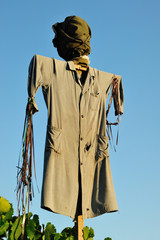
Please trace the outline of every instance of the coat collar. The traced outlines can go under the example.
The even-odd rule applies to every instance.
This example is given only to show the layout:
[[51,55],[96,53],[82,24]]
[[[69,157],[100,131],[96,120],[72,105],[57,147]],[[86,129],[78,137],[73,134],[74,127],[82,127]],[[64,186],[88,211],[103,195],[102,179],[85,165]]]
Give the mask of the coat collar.
[[[67,69],[66,67],[67,70],[76,71],[75,66],[73,61],[68,61],[67,64]],[[90,76],[94,77],[95,76],[95,72],[93,68],[91,67],[89,67],[89,70]]]
[[[93,83],[94,85],[95,72],[93,68],[91,67],[89,67],[89,71],[84,85],[83,88],[82,86],[79,79],[77,77],[78,83],[82,88],[83,90],[82,89],[83,93],[87,92],[90,88]],[[68,61],[67,64],[66,69],[71,71],[75,71],[76,72],[75,66],[73,61]]]

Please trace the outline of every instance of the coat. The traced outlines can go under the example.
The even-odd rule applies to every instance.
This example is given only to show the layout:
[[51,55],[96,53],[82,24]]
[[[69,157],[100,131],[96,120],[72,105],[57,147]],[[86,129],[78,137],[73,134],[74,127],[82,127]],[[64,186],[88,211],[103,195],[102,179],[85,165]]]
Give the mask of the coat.
[[[44,98],[48,111],[48,120],[46,132],[46,138],[44,158],[44,166],[42,190],[41,201],[41,207],[50,211],[75,218],[80,183],[81,185],[82,193],[82,213],[84,219],[91,218],[108,212],[118,211],[117,203],[113,184],[109,158],[109,149],[108,138],[106,135],[106,100],[110,91],[113,77],[113,74],[100,71],[91,67],[90,66],[84,86],[82,86],[75,68],[73,61],[66,62],[38,55],[35,55],[32,59],[29,67],[28,88],[29,97],[34,97],[38,89],[42,86]],[[118,84],[120,91],[119,99],[120,113],[123,114],[123,90],[121,76],[115,75],[118,80]],[[35,99],[34,101],[34,112],[39,111]],[[79,181],[79,168],[81,176],[81,183]]]

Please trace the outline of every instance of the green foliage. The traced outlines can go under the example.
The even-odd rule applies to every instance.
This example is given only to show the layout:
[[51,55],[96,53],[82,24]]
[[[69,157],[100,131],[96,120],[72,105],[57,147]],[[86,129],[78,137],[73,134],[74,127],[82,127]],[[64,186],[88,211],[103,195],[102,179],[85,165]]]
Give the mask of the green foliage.
[[0,197],[0,236],[5,237],[7,232],[8,230],[9,232],[9,229],[12,223],[13,208],[11,204],[10,205],[9,201],[2,197]]
[[54,235],[56,232],[56,228],[53,226],[55,225],[53,225],[49,222],[48,222],[44,231],[45,239],[46,240],[52,240],[53,239],[54,240]]
[[[29,215],[27,214],[26,213],[25,228],[23,239],[24,240],[74,240],[75,231],[75,227],[72,228],[70,227],[65,228],[61,233],[57,233],[56,230],[55,226],[49,222],[45,226],[44,224],[40,225],[39,220],[39,216],[37,215],[33,215],[30,211]],[[13,210],[12,204],[9,203],[9,201],[2,197],[0,197],[0,239],[3,240],[21,240],[22,238],[22,226],[23,216],[13,216],[14,211]],[[94,235],[94,231],[93,228],[88,228],[90,227],[85,226],[83,230],[83,232],[84,240],[93,240]],[[113,240],[110,238],[106,238],[103,240]]]
[[0,224],[0,236],[3,235],[1,236],[5,236],[6,233],[9,227],[9,222],[7,221]]
[[74,228],[68,227],[64,229],[61,233],[61,237],[58,239],[63,240],[74,240],[75,228],[73,227]]
[[11,205],[8,200],[7,200],[1,196],[0,199],[0,214],[5,214],[6,213],[10,210],[11,206]]
[[89,228],[88,226],[85,226],[83,231],[84,239],[85,240],[93,240],[94,235],[94,231],[93,228]]
[[22,231],[21,226],[22,220],[22,216],[20,217],[14,218],[14,220],[13,220],[11,228],[9,233],[8,238],[11,240],[15,239],[15,240],[19,238],[21,234]]

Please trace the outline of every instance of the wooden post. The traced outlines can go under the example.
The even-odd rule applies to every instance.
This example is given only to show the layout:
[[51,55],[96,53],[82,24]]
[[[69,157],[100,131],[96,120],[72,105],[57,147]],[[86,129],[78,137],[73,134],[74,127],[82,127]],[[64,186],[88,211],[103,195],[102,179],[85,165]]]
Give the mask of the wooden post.
[[82,215],[78,215],[75,222],[75,240],[84,240],[83,235],[83,231],[84,225],[83,216]]

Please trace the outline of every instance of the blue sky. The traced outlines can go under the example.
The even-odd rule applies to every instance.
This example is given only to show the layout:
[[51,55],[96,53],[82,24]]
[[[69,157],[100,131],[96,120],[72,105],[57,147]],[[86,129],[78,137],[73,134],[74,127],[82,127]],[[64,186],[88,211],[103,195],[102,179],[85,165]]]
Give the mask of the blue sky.
[[[159,0],[111,1],[106,0],[92,1],[75,1],[71,0],[67,1],[36,0],[21,1],[1,0],[0,5],[0,71],[1,83],[0,106],[1,111],[0,136],[0,155],[1,163],[0,186],[0,194],[12,202],[15,208],[17,203],[15,190],[16,184],[16,167],[18,160],[27,99],[27,83],[28,65],[33,55],[37,54],[60,59],[52,44],[53,33],[51,27],[54,23],[63,21],[66,16],[75,15],[82,17],[87,21],[92,30],[90,65],[104,71],[122,75],[125,98],[124,114],[120,126],[119,144],[116,153],[110,148],[110,159],[113,178],[119,209],[118,213],[107,214],[85,221],[85,225],[94,227],[95,233],[95,240],[102,240],[107,236],[115,240],[148,240],[152,239],[159,240],[160,232],[160,189],[159,185],[160,179],[160,151],[159,142],[160,128],[159,124],[160,114],[160,102],[159,98],[160,80],[160,50],[159,46],[160,38],[159,26],[160,22],[160,4]],[[41,188],[43,165],[43,159],[47,114],[41,91],[40,89],[35,97],[40,110],[34,117],[36,168],[39,188]],[[72,219],[40,209],[40,195],[37,191],[35,186],[35,197],[32,204],[31,210],[34,214],[39,214],[41,223],[52,222],[59,231],[68,226],[73,226]]]

